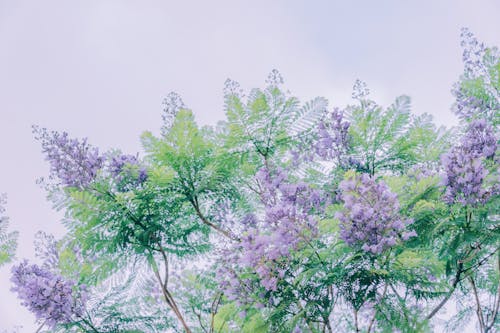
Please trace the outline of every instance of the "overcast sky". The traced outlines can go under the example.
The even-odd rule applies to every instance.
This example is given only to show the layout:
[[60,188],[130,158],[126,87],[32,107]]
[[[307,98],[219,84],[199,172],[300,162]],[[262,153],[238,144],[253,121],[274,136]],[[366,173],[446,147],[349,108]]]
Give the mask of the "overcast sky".
[[[159,131],[162,100],[170,90],[178,92],[202,124],[212,124],[223,118],[222,87],[228,77],[240,82],[244,88],[261,87],[268,73],[275,67],[280,70],[290,91],[305,101],[316,96],[328,97],[331,106],[342,106],[349,102],[353,83],[357,77],[367,82],[374,98],[386,106],[399,94],[411,95],[414,113],[431,113],[439,124],[453,125],[457,122],[449,110],[453,100],[449,90],[462,71],[459,37],[461,27],[468,27],[487,45],[500,45],[500,1],[420,1],[181,1],[136,1],[0,0],[0,191],[8,194],[8,214],[11,219],[11,229],[20,231],[18,258],[32,258],[34,250],[32,243],[35,232],[40,229],[61,236],[64,232],[57,215],[45,200],[45,194],[35,183],[36,178],[47,175],[48,168],[31,133],[32,124],[58,130],[64,130],[77,137],[89,137],[90,142],[105,150],[115,146],[130,154],[141,150],[139,136],[145,130]],[[34,332],[34,318],[9,291],[10,265],[0,268],[0,330],[23,324],[23,332]]]

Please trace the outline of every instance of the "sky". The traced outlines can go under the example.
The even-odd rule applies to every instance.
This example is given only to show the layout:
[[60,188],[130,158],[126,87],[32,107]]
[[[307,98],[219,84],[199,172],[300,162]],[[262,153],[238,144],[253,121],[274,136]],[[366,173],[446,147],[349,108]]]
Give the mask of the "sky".
[[[349,103],[354,81],[358,78],[368,83],[374,100],[386,106],[402,93],[412,97],[413,113],[431,113],[439,125],[456,125],[456,119],[449,109],[454,100],[449,90],[462,71],[459,37],[461,27],[469,27],[485,44],[500,46],[500,2],[495,0],[389,1],[270,1],[209,1],[43,0],[0,0],[0,192],[8,195],[7,213],[10,217],[10,229],[20,231],[17,259],[34,257],[33,237],[37,230],[43,230],[59,237],[64,234],[60,212],[55,212],[45,198],[46,194],[36,183],[36,178],[48,175],[48,167],[31,132],[32,124],[70,133],[74,137],[88,137],[90,142],[104,150],[116,147],[127,153],[141,152],[139,136],[146,129],[157,133],[161,125],[162,99],[171,91],[177,91],[202,125],[212,124],[224,118],[222,88],[227,77],[238,81],[244,89],[262,87],[268,73],[275,68],[282,73],[287,88],[304,102],[317,96],[327,97],[331,106],[343,106]],[[35,332],[34,317],[22,307],[10,290],[10,264],[0,268],[0,329],[11,331],[16,324],[24,326],[19,332]]]

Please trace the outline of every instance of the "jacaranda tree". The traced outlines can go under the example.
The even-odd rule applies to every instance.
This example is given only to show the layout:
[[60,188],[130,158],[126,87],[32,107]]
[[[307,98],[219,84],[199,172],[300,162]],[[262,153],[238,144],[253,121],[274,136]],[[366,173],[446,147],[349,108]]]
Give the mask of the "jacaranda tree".
[[353,104],[342,108],[329,108],[326,99],[318,97],[304,104],[284,90],[281,74],[272,70],[263,89],[252,89],[246,96],[235,81],[226,81],[224,93],[226,120],[210,127],[199,127],[179,96],[173,93],[165,99],[161,134],[143,133],[144,156],[114,150],[103,153],[86,141],[70,138],[68,134],[35,127],[34,132],[50,165],[50,176],[44,181],[51,201],[65,214],[66,236],[58,240],[43,233],[37,234],[36,249],[40,264],[18,263],[12,270],[13,289],[47,332],[430,332],[434,328],[433,318],[454,302],[457,308],[445,326],[452,331],[474,318],[478,332],[499,331],[500,281],[500,191],[498,143],[500,136],[500,61],[498,49],[481,45],[468,30],[462,30],[465,71],[452,90],[457,102],[452,107],[461,124],[452,130],[434,126],[430,115],[412,115],[409,96],[400,96],[387,108],[371,100],[367,85],[358,80],[354,85]]

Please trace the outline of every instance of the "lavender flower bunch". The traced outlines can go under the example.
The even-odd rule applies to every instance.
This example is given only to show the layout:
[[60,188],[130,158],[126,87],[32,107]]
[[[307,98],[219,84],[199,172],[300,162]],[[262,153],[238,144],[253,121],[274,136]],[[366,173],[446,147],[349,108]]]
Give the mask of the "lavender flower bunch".
[[[292,252],[300,246],[301,242],[308,241],[317,233],[317,221],[313,212],[321,210],[321,197],[319,192],[308,187],[305,183],[291,184],[286,182],[287,174],[279,169],[274,174],[266,169],[260,169],[256,175],[256,179],[259,185],[261,201],[264,205],[264,213],[263,220],[259,221],[255,215],[248,215],[243,222],[247,229],[239,244],[237,244],[238,250],[232,253],[238,253],[230,259],[232,263],[243,269],[251,270],[258,276],[261,286],[268,291],[277,291],[278,283],[285,275]],[[242,286],[234,272],[229,272],[229,282],[223,287],[229,299],[241,296]]]
[[87,298],[85,288],[77,288],[75,282],[67,280],[63,277],[48,270],[42,268],[36,265],[30,265],[25,261],[13,267],[11,280],[15,286],[11,290],[18,293],[18,297],[22,300],[22,304],[35,314],[36,318],[52,328],[59,324],[69,323],[75,319],[75,316],[81,316],[83,312],[83,308]]
[[485,189],[484,184],[488,171],[485,167],[484,159],[494,159],[497,148],[497,140],[490,125],[483,118],[470,123],[459,145],[454,147],[440,158],[445,171],[443,183],[446,187],[444,199],[448,204],[459,203],[463,205],[468,205],[475,206],[486,201],[493,191]]
[[121,154],[121,155],[110,156],[109,167],[109,171],[111,175],[120,188],[127,188],[131,185],[133,186],[142,184],[146,181],[148,177],[148,173],[146,167],[140,164],[139,159],[133,155]]
[[336,217],[340,222],[340,237],[348,244],[352,246],[359,246],[362,250],[375,254],[379,254],[388,248],[395,245],[401,241],[407,240],[411,237],[416,236],[416,231],[405,231],[406,227],[412,223],[412,220],[401,216],[399,212],[400,208],[396,194],[391,192],[387,185],[383,182],[378,182],[371,176],[367,174],[358,175],[356,174],[342,181],[339,186],[342,191],[340,197],[344,204],[342,210],[336,213]]
[[461,142],[462,146],[465,150],[469,151],[472,156],[476,157],[493,158],[495,155],[497,148],[497,139],[495,136],[493,128],[486,120],[482,119],[478,119],[471,122],[468,127],[466,133]]
[[42,146],[42,150],[50,164],[51,179],[59,179],[63,186],[84,188],[96,178],[98,171],[103,167],[103,159],[99,154],[99,150],[88,144],[86,138],[80,141],[76,139],[71,139],[67,132],[59,133],[55,131],[49,132],[46,128],[41,128],[34,126],[33,130],[36,139],[40,141]]
[[322,120],[319,125],[318,130],[318,140],[314,149],[319,157],[329,160],[337,159],[340,164],[347,153],[349,142],[348,131],[351,124],[345,119],[342,111],[336,108],[330,113],[328,118]]

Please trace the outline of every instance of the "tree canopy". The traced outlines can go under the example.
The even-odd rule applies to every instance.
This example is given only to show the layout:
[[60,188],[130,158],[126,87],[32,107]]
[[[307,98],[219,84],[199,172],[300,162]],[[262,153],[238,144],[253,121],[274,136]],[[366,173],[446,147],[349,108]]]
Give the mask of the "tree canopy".
[[[435,126],[430,115],[413,115],[409,96],[399,96],[386,108],[371,100],[367,85],[358,80],[354,85],[352,105],[330,108],[326,99],[319,97],[303,103],[286,91],[281,74],[273,69],[263,87],[244,93],[235,81],[226,81],[224,95],[226,119],[215,126],[198,127],[193,114],[175,93],[167,96],[160,135],[145,131],[142,137],[144,156],[114,150],[103,152],[86,141],[34,126],[34,132],[51,167],[46,183],[50,201],[65,214],[66,235],[60,240],[42,232],[37,235],[36,249],[39,263],[20,262],[12,268],[13,289],[27,308],[35,314],[43,332],[396,332],[431,332],[435,325],[433,318],[451,301],[458,305],[445,327],[452,331],[475,316],[480,333],[500,330],[499,171],[500,60],[498,49],[481,45],[467,29],[462,32],[464,51],[464,73],[452,88],[456,101],[453,108],[461,123],[455,130]],[[0,264],[13,256],[15,233],[5,234],[4,219],[0,218]]]

